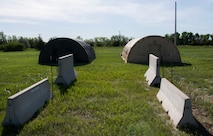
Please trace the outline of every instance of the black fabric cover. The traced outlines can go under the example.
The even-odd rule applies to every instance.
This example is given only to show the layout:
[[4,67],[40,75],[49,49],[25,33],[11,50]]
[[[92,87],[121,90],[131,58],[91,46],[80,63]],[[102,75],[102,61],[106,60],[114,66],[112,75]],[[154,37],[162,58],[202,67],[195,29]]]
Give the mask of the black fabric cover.
[[43,48],[40,53],[39,58],[39,64],[46,65],[57,65],[58,63],[58,58],[65,55],[72,54],[74,55],[74,65],[78,65],[91,63],[96,57],[95,54],[94,49],[88,44],[83,41],[70,39],[71,38],[55,38],[57,39],[50,40]]

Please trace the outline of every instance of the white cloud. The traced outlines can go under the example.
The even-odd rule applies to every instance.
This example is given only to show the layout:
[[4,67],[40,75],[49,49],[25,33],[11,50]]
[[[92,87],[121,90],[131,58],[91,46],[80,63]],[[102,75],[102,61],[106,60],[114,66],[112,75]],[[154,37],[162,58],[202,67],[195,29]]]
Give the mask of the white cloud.
[[157,2],[153,3],[153,1],[148,1],[140,2],[128,0],[121,1],[107,0],[109,1],[103,0],[79,0],[81,1],[73,0],[25,0],[18,1],[16,0],[7,0],[0,2],[0,17],[5,18],[4,20],[18,19],[20,22],[24,20],[32,20],[36,21],[45,20],[59,20],[77,23],[87,23],[100,22],[104,17],[109,18],[112,16],[116,16],[120,17],[121,16],[128,19],[132,19],[136,21],[143,22],[153,23],[154,22],[156,23],[165,21],[170,20],[171,16],[171,8],[167,8],[169,3],[168,0],[164,2]]
[[[32,33],[31,35],[39,33],[45,34],[51,36],[60,34],[63,35],[86,35],[89,37],[100,35],[111,35],[120,31],[131,36],[145,34],[162,34],[169,33],[173,30],[174,20],[174,4],[175,0],[123,0],[51,0],[0,0],[0,23],[2,23],[4,27],[0,31],[4,31],[8,33],[25,33],[26,29],[21,29],[21,27],[29,27],[27,34]],[[186,31],[199,32],[201,31],[207,33],[211,31],[213,13],[211,14],[213,10],[212,8],[213,4],[212,0],[201,1],[199,0],[177,0],[177,12],[178,18],[177,23],[177,28],[179,32]]]
[[0,18],[0,22],[7,23],[16,23],[29,24],[36,25],[41,23],[33,21],[28,20],[14,19],[6,19],[2,18],[1,20]]

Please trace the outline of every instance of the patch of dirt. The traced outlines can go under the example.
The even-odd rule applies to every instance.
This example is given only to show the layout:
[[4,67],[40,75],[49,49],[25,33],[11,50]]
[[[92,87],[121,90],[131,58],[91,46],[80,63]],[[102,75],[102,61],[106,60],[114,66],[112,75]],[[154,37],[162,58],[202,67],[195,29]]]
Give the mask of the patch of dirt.
[[206,131],[205,130],[211,135],[213,135],[213,119],[209,117],[206,111],[199,106],[195,105],[192,105],[192,111],[193,115],[200,124],[200,127],[204,127],[200,129],[203,130],[201,129],[206,129],[202,131]]

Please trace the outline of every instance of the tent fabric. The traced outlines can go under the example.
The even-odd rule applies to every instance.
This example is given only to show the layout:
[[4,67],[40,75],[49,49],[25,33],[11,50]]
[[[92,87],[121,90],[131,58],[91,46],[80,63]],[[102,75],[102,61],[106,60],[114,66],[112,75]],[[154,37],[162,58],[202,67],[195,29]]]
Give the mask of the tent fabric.
[[160,62],[163,63],[182,63],[181,60],[181,58],[178,50],[176,46],[171,41],[164,37],[160,36],[147,36],[143,38],[141,38],[141,37],[133,39],[126,44],[123,49],[123,51],[121,54],[122,59],[127,63],[131,63],[148,64],[149,62],[149,54],[153,54],[158,57],[160,58]]
[[74,56],[74,65],[85,64],[91,63],[96,57],[95,54],[94,49],[88,44],[83,41],[79,40],[76,40],[68,38],[55,38],[57,39],[50,40],[43,48],[40,53],[39,58],[39,64],[46,65],[57,65],[58,63],[58,58],[69,54],[73,54]]

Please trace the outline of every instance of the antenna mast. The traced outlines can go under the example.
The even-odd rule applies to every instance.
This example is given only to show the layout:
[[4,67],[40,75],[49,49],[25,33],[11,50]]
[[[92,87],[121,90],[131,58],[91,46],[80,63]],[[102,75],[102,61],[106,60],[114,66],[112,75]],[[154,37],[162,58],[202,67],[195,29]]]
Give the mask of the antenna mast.
[[177,29],[175,28],[177,27],[176,22],[177,24],[177,19],[176,21],[177,13],[176,12],[177,4],[175,0],[175,27],[174,40],[174,45],[177,46],[176,35],[177,31],[176,33]]

